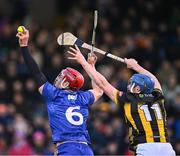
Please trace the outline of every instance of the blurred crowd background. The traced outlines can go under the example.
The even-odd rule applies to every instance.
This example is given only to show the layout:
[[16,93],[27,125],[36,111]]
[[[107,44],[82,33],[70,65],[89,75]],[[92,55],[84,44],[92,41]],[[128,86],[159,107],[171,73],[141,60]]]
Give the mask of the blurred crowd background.
[[[48,123],[46,106],[37,90],[37,85],[24,63],[18,46],[18,42],[16,36],[16,30],[19,25],[24,25],[30,30],[30,38],[29,47],[35,60],[50,82],[52,82],[60,71],[67,66],[73,67],[83,73],[85,80],[84,90],[91,88],[90,80],[82,67],[73,62],[67,61],[67,47],[59,47],[56,40],[58,35],[63,32],[69,31],[87,43],[91,43],[93,23],[93,9],[96,8],[99,12],[96,42],[97,47],[121,57],[134,58],[144,67],[149,70],[157,76],[162,85],[166,101],[168,131],[173,147],[178,155],[180,152],[180,8],[180,4],[179,0],[164,1],[162,0],[127,0],[123,1],[117,0],[56,0],[52,1],[48,0],[1,0],[0,3],[0,154],[18,155],[22,154],[27,155],[48,155],[53,153],[54,146],[51,142],[51,133]],[[101,99],[90,108],[88,127],[92,142],[92,147],[95,154],[108,155],[134,155],[128,149],[128,141],[127,128],[123,120],[122,111],[104,95]],[[123,64],[98,54],[97,70],[101,72],[114,86],[121,90],[126,90],[127,81],[134,72],[129,70]],[[89,52],[82,50],[85,56]]]

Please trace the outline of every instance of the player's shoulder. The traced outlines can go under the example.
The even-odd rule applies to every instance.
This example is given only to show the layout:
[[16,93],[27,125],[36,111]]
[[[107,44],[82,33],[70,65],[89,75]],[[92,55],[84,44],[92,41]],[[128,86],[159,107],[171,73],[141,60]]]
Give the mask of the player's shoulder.
[[90,91],[86,91],[80,90],[76,92],[76,93],[78,97],[78,99],[85,99],[89,97],[91,93]]
[[42,94],[45,94],[46,96],[46,94],[55,96],[61,94],[65,93],[65,90],[63,89],[58,88],[54,86],[54,85],[47,81],[44,85],[43,87]]
[[80,90],[77,92],[78,96],[78,100],[79,100],[84,104],[90,105],[94,103],[94,97],[93,93],[89,90],[83,91],[84,90]]
[[86,91],[82,90],[81,90],[77,91],[77,93],[78,95],[87,96],[90,94],[91,94],[93,93],[89,90],[84,90]]
[[164,97],[164,94],[162,90],[155,88],[152,92],[152,94],[154,97],[155,98],[162,97],[160,98]]
[[44,85],[43,90],[55,90],[57,88],[53,85],[52,85],[48,80]]
[[158,89],[155,88],[152,93],[152,95],[153,95],[155,100],[159,100],[164,99],[164,94],[162,90]]
[[156,93],[163,94],[163,91],[161,89],[155,88],[152,92],[152,93]]

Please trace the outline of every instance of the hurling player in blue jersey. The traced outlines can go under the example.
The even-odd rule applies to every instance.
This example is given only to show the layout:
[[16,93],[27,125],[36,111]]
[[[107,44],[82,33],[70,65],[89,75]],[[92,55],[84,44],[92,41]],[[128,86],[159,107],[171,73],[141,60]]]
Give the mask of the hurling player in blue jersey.
[[[49,83],[43,73],[39,69],[36,63],[30,54],[28,49],[29,31],[23,26],[24,31],[23,33],[19,32],[16,36],[19,38],[19,42],[24,60],[27,66],[36,80],[39,88],[39,91],[42,95],[46,102],[47,106],[49,121],[52,133],[52,139],[55,145],[56,143],[56,148],[55,155],[94,155],[90,147],[89,148],[90,140],[89,135],[86,127],[86,123],[88,116],[88,107],[95,102],[102,96],[103,92],[99,87],[92,82],[92,89],[87,91],[80,91],[79,89],[83,86],[84,80],[83,76],[79,72],[74,69],[70,68],[63,69],[60,73],[56,78],[53,85]],[[91,58],[91,65],[95,64],[95,59]]]

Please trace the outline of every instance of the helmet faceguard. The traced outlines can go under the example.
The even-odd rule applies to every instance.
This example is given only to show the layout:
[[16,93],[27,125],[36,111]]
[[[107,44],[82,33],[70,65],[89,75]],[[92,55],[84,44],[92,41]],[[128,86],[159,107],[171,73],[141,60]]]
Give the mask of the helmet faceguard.
[[134,74],[130,79],[128,85],[128,87],[129,91],[133,93],[133,88],[137,86],[141,87],[140,88],[140,92],[143,93],[149,94],[150,93],[153,91],[155,83],[153,79],[146,75],[142,74]]
[[80,73],[76,70],[72,68],[70,68],[69,67],[65,69],[61,71],[61,72],[56,78],[54,82],[54,84],[57,88],[61,88],[68,89],[75,91],[79,90],[83,85],[84,83],[84,78],[81,73]]

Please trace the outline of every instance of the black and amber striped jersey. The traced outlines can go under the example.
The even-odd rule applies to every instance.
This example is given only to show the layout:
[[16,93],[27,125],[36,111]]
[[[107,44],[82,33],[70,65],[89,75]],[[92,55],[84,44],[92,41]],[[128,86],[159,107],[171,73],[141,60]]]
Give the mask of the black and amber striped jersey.
[[159,90],[155,90],[150,94],[135,94],[127,92],[122,94],[120,97],[118,92],[115,101],[122,108],[123,108],[124,115],[129,128],[129,136],[130,140],[131,148],[135,149],[136,146],[141,143],[163,142],[168,142],[167,130],[166,125],[166,112],[164,106],[164,98],[162,92]]

